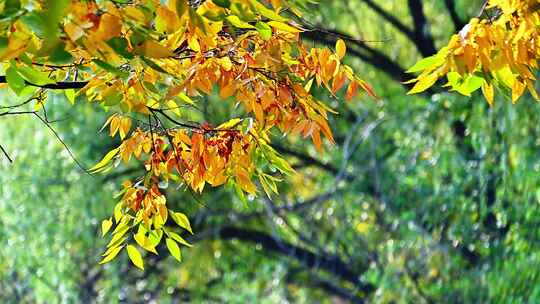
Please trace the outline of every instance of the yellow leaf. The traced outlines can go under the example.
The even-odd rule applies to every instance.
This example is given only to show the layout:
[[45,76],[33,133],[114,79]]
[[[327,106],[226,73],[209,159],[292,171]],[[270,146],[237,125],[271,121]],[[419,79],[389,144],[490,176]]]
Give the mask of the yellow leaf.
[[177,243],[173,240],[169,238],[167,238],[166,241],[166,245],[168,249],[172,256],[176,258],[180,263],[181,261],[181,252],[179,247]]
[[189,220],[185,214],[178,212],[173,212],[169,210],[169,213],[172,219],[181,227],[187,230],[192,234],[193,234],[190,224]]
[[164,58],[171,57],[175,54],[172,54],[174,53],[164,46],[152,40],[151,40],[144,42],[138,49],[140,53],[141,53],[145,56],[151,58]]
[[248,29],[255,28],[255,26],[241,20],[240,19],[239,17],[234,15],[229,15],[231,16],[227,16],[227,20],[235,27],[240,28],[244,28]]
[[124,117],[120,119],[119,128],[119,132],[121,139],[124,139],[128,133],[131,128],[131,123],[132,125],[131,119],[128,117]]
[[356,228],[359,233],[366,233],[369,229],[369,224],[364,222],[360,222],[362,223],[357,224]]
[[125,15],[137,21],[144,23],[146,22],[146,18],[143,12],[135,7],[136,6],[127,6],[124,10]]
[[293,33],[297,33],[302,32],[302,30],[284,23],[276,21],[270,21],[266,23],[275,28],[286,32]]
[[235,127],[243,120],[239,118],[238,118],[234,118],[220,125],[215,129],[220,130],[227,130]]
[[124,237],[116,242],[111,246],[108,246],[108,249],[100,256],[103,256],[104,257],[109,255],[112,251],[116,250],[119,246],[123,246],[124,243],[127,238],[128,237]]
[[114,218],[116,223],[118,224],[122,218],[123,214],[122,213],[123,202],[119,202],[115,205],[114,212]]
[[98,263],[100,264],[104,264],[114,259],[123,248],[125,246],[121,245],[123,246],[116,247],[115,249],[111,250],[109,254],[106,256],[105,256],[103,260]]
[[104,14],[101,18],[98,30],[95,35],[96,39],[103,40],[109,40],[110,38],[119,36],[121,33],[122,25],[122,21],[119,17],[109,14]]
[[178,93],[178,95],[177,95],[180,99],[182,101],[190,105],[194,106],[195,104],[195,102],[188,96],[184,93]]
[[144,265],[141,254],[140,253],[136,248],[136,247],[132,245],[128,245],[127,248],[127,252],[130,259],[135,266],[142,270],[144,270]]
[[165,101],[166,110],[170,111],[179,116],[180,116],[180,108],[176,103],[176,102],[170,99],[169,99]]
[[69,22],[64,25],[64,30],[65,32],[72,41],[74,42],[76,41],[84,35],[84,30],[80,27],[76,25],[73,23]]
[[522,96],[526,87],[526,85],[522,82],[518,80],[516,80],[513,85],[512,88],[512,103],[514,103],[515,104],[520,97],[521,96]]
[[75,90],[73,89],[68,89],[64,91],[66,97],[71,104],[74,105],[75,101]]
[[109,219],[103,220],[101,225],[102,233],[102,237],[109,231],[112,226],[112,220],[110,217]]
[[188,247],[193,247],[193,245],[188,242],[183,238],[181,236],[174,232],[168,232],[168,235],[173,239],[179,243]]
[[236,182],[238,183],[242,190],[251,194],[256,195],[257,190],[256,187],[251,180],[247,175],[247,173],[243,170],[238,170],[235,174]]
[[494,98],[494,89],[492,85],[486,81],[484,83],[481,88],[484,96],[485,96],[486,100],[490,106],[493,106]]
[[231,61],[229,57],[226,56],[226,57],[219,58],[218,60],[220,64],[223,68],[226,71],[230,71],[232,67],[233,66]]
[[200,44],[196,36],[191,36],[188,40],[188,45],[192,51],[196,52],[200,52],[201,51]]
[[344,57],[344,56],[346,52],[346,46],[345,42],[341,39],[338,39],[336,43],[335,50],[336,48],[336,54],[340,60],[341,59]]
[[108,152],[103,158],[103,159],[91,168],[88,170],[92,173],[96,173],[104,170],[114,157],[118,154],[119,150],[119,147]]
[[423,77],[422,76],[418,78],[418,82],[415,85],[407,94],[408,95],[419,93],[424,91],[431,87],[438,79],[438,74],[434,73]]
[[150,241],[145,235],[144,230],[139,229],[138,233],[134,235],[134,238],[138,245],[142,247],[144,249],[155,254],[158,254],[155,248]]

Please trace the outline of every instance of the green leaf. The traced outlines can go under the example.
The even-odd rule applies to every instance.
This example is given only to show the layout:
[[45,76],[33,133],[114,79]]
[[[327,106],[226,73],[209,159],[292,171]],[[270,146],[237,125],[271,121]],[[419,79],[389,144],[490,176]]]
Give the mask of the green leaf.
[[485,81],[485,78],[472,74],[470,75],[464,79],[463,83],[458,87],[454,88],[455,90],[461,94],[466,96],[470,96],[472,92],[473,92],[481,88],[482,84],[483,85]]
[[55,83],[55,81],[51,80],[46,73],[39,71],[27,66],[22,66],[17,68],[17,70],[22,77],[30,83],[38,86],[42,86]]
[[237,196],[244,205],[246,207],[248,206],[248,202],[243,191],[242,190],[241,186],[237,183],[234,183],[234,189]]
[[454,88],[454,87],[458,87],[460,85],[462,78],[462,77],[459,73],[455,72],[450,72],[447,74],[448,84],[449,85]]
[[181,253],[180,249],[178,245],[175,241],[170,238],[167,238],[166,241],[166,245],[168,249],[172,256],[176,258],[180,263],[181,261]]
[[45,22],[42,15],[38,13],[35,11],[23,15],[20,20],[26,25],[39,37],[43,38],[45,35],[46,31]]
[[218,6],[225,8],[229,8],[231,4],[229,0],[213,0],[212,2]]
[[274,11],[268,8],[256,0],[251,0],[251,4],[255,7],[256,11],[259,13],[263,16],[271,20],[282,22],[286,22],[288,20],[287,19],[281,16]]
[[255,26],[260,35],[260,37],[264,40],[269,40],[272,36],[272,31],[271,27],[267,24],[263,22],[259,21],[260,22],[257,22]]
[[111,65],[110,64],[98,59],[94,59],[93,62],[98,66],[106,71],[110,72],[114,74],[123,78],[127,78],[129,75],[130,74],[126,72],[121,70],[118,68]]
[[18,95],[20,95],[21,91],[25,88],[26,85],[24,80],[13,66],[10,66],[6,71],[6,79],[9,87]]
[[8,40],[6,37],[0,37],[0,53],[3,53],[6,49],[8,46],[9,41]]
[[186,241],[186,240],[176,233],[171,231],[167,231],[167,233],[169,236],[169,237],[173,239],[179,243],[188,247],[193,247],[193,245]]
[[136,247],[132,245],[128,245],[127,248],[127,252],[130,259],[135,266],[142,270],[144,270],[144,265],[141,254],[140,253],[136,248]]
[[64,93],[69,102],[73,105],[75,102],[75,90],[73,89],[66,89],[68,90],[64,90]]
[[244,21],[240,20],[239,16],[231,15],[226,18],[234,27],[248,29],[256,28],[254,26]]
[[111,161],[118,153],[119,152],[119,148],[117,148],[110,151],[104,156],[102,160],[101,160],[95,165],[91,168],[88,170],[92,173],[96,173],[104,170]]
[[176,3],[176,11],[178,16],[181,17],[182,17],[187,10],[188,10],[189,6],[188,0],[177,0]]
[[73,56],[68,52],[65,49],[65,44],[61,43],[59,43],[52,51],[50,56],[49,57],[49,61],[56,64],[63,64],[71,62],[73,60]]
[[106,106],[111,107],[116,105],[119,104],[123,97],[122,93],[117,91],[114,92],[104,97],[104,103],[102,103]]
[[421,71],[432,67],[436,67],[444,63],[445,59],[444,56],[442,56],[438,54],[424,58],[420,60],[405,72],[410,73],[412,73]]
[[157,71],[166,74],[170,74],[153,61],[143,56],[141,56],[141,59],[149,66],[153,69]]
[[118,54],[127,59],[131,59],[134,58],[134,55],[127,51],[128,47],[128,42],[125,38],[119,37],[114,37],[107,41],[107,44]]
[[19,0],[5,0],[4,4],[4,8],[1,14],[0,13],[0,18],[7,18],[12,16],[18,13],[21,8],[21,4]]

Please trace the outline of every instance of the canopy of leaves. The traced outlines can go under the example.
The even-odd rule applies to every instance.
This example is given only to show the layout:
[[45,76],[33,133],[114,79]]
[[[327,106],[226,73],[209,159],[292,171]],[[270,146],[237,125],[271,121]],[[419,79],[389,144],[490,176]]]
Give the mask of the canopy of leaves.
[[[6,78],[22,77],[25,88],[17,94],[19,80],[11,81],[0,102],[1,107],[13,106],[39,93],[20,109],[1,108],[1,115],[0,143],[13,163],[0,150],[0,299],[5,302],[161,302],[365,303],[512,303],[539,302],[539,202],[538,105],[525,93],[518,105],[498,101],[488,108],[477,89],[470,97],[440,91],[437,84],[422,94],[406,96],[411,86],[402,84],[412,77],[405,71],[420,59],[434,55],[482,9],[483,1],[398,1],[353,0],[347,1],[324,1],[316,5],[296,3],[300,17],[288,10],[281,10],[287,25],[304,31],[299,34],[305,45],[321,47],[362,75],[380,96],[376,101],[359,94],[346,104],[347,88],[330,94],[322,79],[320,88],[315,77],[309,91],[314,99],[341,114],[327,116],[335,147],[322,140],[323,154],[299,132],[281,136],[281,125],[275,125],[264,140],[296,173],[288,176],[280,173],[281,162],[254,160],[252,180],[258,196],[235,184],[209,188],[208,184],[200,194],[189,185],[160,173],[156,189],[166,198],[167,218],[162,234],[151,234],[140,224],[125,234],[129,240],[111,263],[98,265],[108,242],[98,236],[117,230],[113,192],[140,190],[139,178],[151,172],[145,163],[154,150],[142,151],[140,162],[135,155],[125,164],[119,151],[133,136],[148,131],[163,142],[164,156],[171,143],[163,128],[183,131],[190,139],[205,131],[204,140],[220,135],[219,126],[237,117],[239,133],[262,126],[255,112],[234,94],[224,99],[217,81],[209,92],[178,94],[177,107],[160,104],[155,113],[122,110],[123,98],[111,106],[87,93],[86,88],[64,91],[41,88],[88,80],[98,74],[111,75],[106,64],[120,69],[121,63],[105,58],[71,69],[68,79],[53,74],[62,71],[14,59],[16,73],[5,71]],[[76,166],[64,143],[81,164],[95,164],[105,157],[106,173],[90,176]],[[35,74],[41,86],[29,93],[25,72],[18,72],[24,65],[45,73],[50,82]],[[268,27],[239,18],[252,27],[243,29],[268,38]],[[152,79],[149,94],[168,93],[169,85],[160,86],[160,78]],[[133,245],[142,257],[144,273],[130,263],[140,261],[136,253],[127,254],[127,245]],[[163,74],[134,55],[132,59],[159,76]],[[165,59],[145,57],[170,73]],[[97,133],[106,121],[111,137]],[[183,135],[178,135],[179,145],[192,146]],[[150,198],[162,202],[152,188],[147,188]],[[346,44],[346,56],[341,59],[341,40]],[[160,112],[189,127],[180,127]],[[273,35],[280,30],[269,25]],[[494,89],[505,88],[493,82]],[[61,66],[79,62],[57,63]],[[227,179],[236,182],[234,174]]]
[[[346,85],[346,98],[351,100],[360,88],[372,93],[368,85],[356,76],[350,67],[340,62],[346,51],[345,43],[339,40],[334,49],[305,47],[299,39],[299,33],[304,30],[290,19],[301,16],[296,4],[278,0],[265,3],[254,0],[190,2],[186,0],[118,2],[112,1],[97,2],[50,0],[43,3],[36,1],[5,3],[3,10],[0,57],[5,73],[5,80],[11,91],[27,101],[6,107],[3,116],[28,114],[36,117],[52,130],[46,111],[48,89],[63,89],[70,103],[81,99],[98,104],[112,114],[101,129],[109,127],[111,137],[119,136],[122,142],[86,172],[93,174],[107,171],[121,162],[127,165],[134,161],[139,162],[145,173],[133,180],[124,181],[112,217],[102,221],[102,236],[112,230],[112,237],[103,254],[101,264],[111,261],[126,247],[133,264],[143,270],[143,262],[137,249],[128,243],[132,240],[148,252],[157,253],[155,248],[164,237],[173,256],[180,260],[178,244],[191,245],[165,225],[169,217],[181,228],[193,233],[187,215],[168,209],[164,188],[185,186],[187,191],[201,193],[207,184],[215,187],[225,185],[232,187],[244,201],[247,194],[255,196],[258,192],[254,179],[258,181],[267,196],[277,192],[276,182],[281,179],[274,173],[291,174],[295,170],[270,146],[273,133],[300,135],[311,138],[318,150],[322,151],[323,137],[333,144],[334,140],[328,121],[328,112],[335,112],[311,94],[313,83],[335,94]],[[189,117],[200,109],[199,97],[213,94],[215,88],[223,102],[242,104],[242,110],[216,125]],[[34,111],[19,111],[23,105],[34,106]]]

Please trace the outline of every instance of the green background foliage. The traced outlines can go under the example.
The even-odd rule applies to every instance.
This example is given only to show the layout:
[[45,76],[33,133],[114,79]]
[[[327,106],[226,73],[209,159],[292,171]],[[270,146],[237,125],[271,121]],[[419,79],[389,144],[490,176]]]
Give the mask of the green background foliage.
[[[125,253],[119,259],[104,266],[97,265],[106,240],[99,237],[100,222],[113,211],[115,184],[137,174],[136,169],[123,169],[92,177],[82,172],[50,130],[31,116],[1,117],[0,142],[14,160],[0,159],[0,302],[70,303],[79,302],[179,303],[183,302],[272,303],[331,303],[335,301],[387,303],[519,303],[540,301],[539,169],[540,171],[538,104],[526,97],[514,107],[506,100],[498,100],[490,109],[478,93],[470,98],[435,90],[421,96],[405,96],[407,89],[400,81],[408,78],[404,71],[433,48],[442,47],[450,36],[479,11],[482,1],[402,1],[348,0],[308,4],[304,17],[315,30],[305,34],[307,43],[334,45],[335,31],[360,39],[347,42],[349,52],[345,60],[379,93],[380,101],[361,96],[348,103],[323,95],[318,96],[341,112],[330,119],[337,143],[321,155],[301,137],[276,138],[276,148],[289,158],[299,173],[279,184],[280,195],[267,200],[263,195],[241,203],[232,188],[207,189],[201,196],[170,186],[166,192],[172,209],[180,209],[189,215],[194,229],[193,248],[182,247],[183,263],[177,263],[162,244],[159,256],[147,255],[144,273],[131,266]],[[61,95],[53,91],[49,99],[51,124],[82,164],[91,165],[116,144],[105,134],[97,133],[107,116],[98,106],[78,100],[74,107]],[[199,100],[205,121],[226,121],[231,113],[215,95]],[[427,22],[418,24],[418,13],[408,6],[421,3]],[[5,94],[0,105],[10,105],[17,97]],[[378,8],[391,16],[385,19]],[[400,32],[399,25],[409,30]]]

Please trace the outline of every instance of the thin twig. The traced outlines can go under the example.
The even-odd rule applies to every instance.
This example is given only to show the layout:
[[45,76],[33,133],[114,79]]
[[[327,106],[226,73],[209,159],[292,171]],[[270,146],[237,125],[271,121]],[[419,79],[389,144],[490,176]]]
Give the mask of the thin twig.
[[81,170],[89,175],[92,175],[83,165],[75,156],[67,145],[61,138],[54,128],[50,125],[48,121],[43,118],[36,112],[30,112],[35,116],[53,133],[57,139],[64,147],[67,151],[70,156],[76,164]]
[[10,163],[13,163],[13,160],[12,159],[7,152],[2,146],[3,145],[0,145],[0,149],[6,157]]

